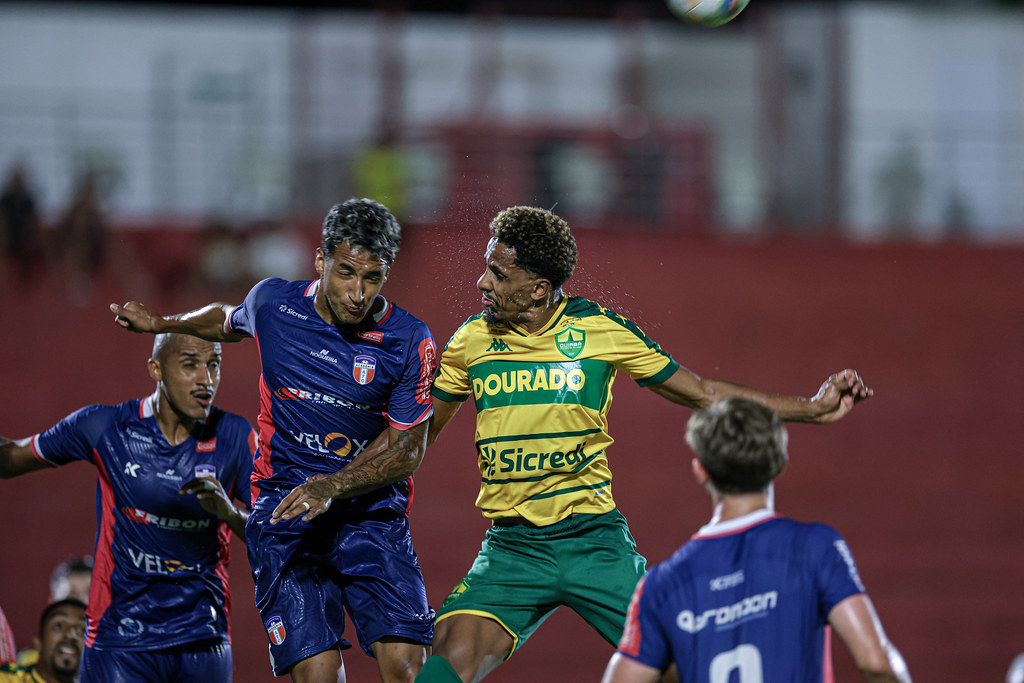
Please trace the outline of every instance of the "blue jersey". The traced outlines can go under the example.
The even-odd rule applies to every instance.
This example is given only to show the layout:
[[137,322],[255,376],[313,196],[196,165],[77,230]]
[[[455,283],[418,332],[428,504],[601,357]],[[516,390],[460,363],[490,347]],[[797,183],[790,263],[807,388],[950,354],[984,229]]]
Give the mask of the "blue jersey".
[[154,417],[153,397],[112,406],[94,405],[80,409],[31,440],[34,454],[53,467],[84,459],[98,469],[96,508],[98,523],[94,564],[88,605],[86,645],[100,649],[152,650],[213,638],[227,638],[230,601],[227,570],[230,534],[227,524],[202,508],[195,496],[179,496],[180,487],[199,474],[213,474],[231,498],[243,496],[252,471],[255,434],[246,419],[213,407],[207,421],[198,424],[190,437],[175,447],[168,443]]
[[675,661],[683,683],[708,683],[782,681],[789,683],[822,682],[824,637],[829,611],[845,598],[864,591],[850,550],[838,533],[826,525],[798,523],[764,509],[736,519],[704,527],[666,561],[653,567],[635,590],[619,652],[646,665],[663,670]]
[[[337,326],[323,320],[314,308],[314,296],[320,281],[289,281],[273,278],[258,283],[228,317],[232,331],[257,339],[261,361],[259,428],[260,449],[253,477],[252,497],[254,509],[273,509],[288,492],[316,473],[332,474],[344,467],[389,426],[405,431],[431,417],[430,390],[437,364],[436,345],[427,326],[409,313],[385,300],[382,310],[354,326]],[[357,513],[386,508],[406,515],[411,501],[411,478],[335,504]]]

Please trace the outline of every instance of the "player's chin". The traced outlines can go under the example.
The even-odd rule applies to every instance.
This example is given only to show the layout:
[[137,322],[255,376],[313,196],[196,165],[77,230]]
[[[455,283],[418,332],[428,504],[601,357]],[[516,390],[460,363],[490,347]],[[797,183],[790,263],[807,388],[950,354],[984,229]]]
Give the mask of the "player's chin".
[[197,420],[204,420],[208,418],[212,408],[212,403],[206,404],[195,404],[187,413],[190,418]]

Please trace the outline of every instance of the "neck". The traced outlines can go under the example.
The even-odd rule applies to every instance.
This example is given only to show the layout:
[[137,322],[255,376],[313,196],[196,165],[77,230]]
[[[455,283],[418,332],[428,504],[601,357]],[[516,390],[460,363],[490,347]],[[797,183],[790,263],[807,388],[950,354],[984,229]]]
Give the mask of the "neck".
[[548,323],[561,303],[563,296],[561,289],[553,294],[548,300],[530,308],[523,315],[516,323],[525,329],[528,333],[533,334],[544,328]]
[[712,499],[714,507],[711,522],[713,524],[727,521],[741,517],[761,509],[774,510],[771,487],[762,492],[739,494],[728,494],[724,495],[717,492],[712,492]]
[[44,665],[41,660],[35,667],[34,673],[46,683],[72,683],[76,680],[74,675],[60,675],[50,670],[48,666]]
[[190,436],[196,422],[193,418],[182,415],[175,410],[158,386],[157,390],[153,396],[154,416],[162,432],[170,445],[174,446],[180,444]]

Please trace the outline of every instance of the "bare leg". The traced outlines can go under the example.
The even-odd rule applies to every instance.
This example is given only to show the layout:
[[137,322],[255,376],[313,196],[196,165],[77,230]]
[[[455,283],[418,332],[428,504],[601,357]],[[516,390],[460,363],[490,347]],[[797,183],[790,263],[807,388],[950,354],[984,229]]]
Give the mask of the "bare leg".
[[411,683],[422,666],[427,655],[428,646],[396,637],[385,637],[369,645],[376,659],[382,683]]
[[346,683],[345,671],[340,648],[335,647],[302,660],[291,667],[290,673],[294,683]]
[[481,680],[500,665],[507,657],[511,651],[514,643],[512,636],[495,620],[476,615],[466,614],[454,614],[438,622],[435,631],[433,654],[443,657],[458,674],[464,683],[475,683]]

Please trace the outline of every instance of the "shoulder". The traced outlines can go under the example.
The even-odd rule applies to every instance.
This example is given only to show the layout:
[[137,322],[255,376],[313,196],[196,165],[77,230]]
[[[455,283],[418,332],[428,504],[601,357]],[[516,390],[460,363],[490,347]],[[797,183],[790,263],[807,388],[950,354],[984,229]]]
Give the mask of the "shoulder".
[[412,313],[392,301],[388,305],[390,307],[386,318],[381,324],[386,327],[401,331],[404,335],[413,337],[432,336],[428,325],[423,321]]
[[261,304],[270,301],[300,298],[307,295],[310,289],[316,282],[315,280],[288,281],[281,278],[272,277],[263,280],[253,286],[247,298],[247,303]]
[[225,411],[214,406],[201,430],[201,437],[208,438],[215,436],[221,436],[227,438],[237,438],[243,441],[247,440],[249,434],[253,428],[247,419],[239,415]]
[[463,337],[477,333],[487,333],[488,326],[484,319],[483,313],[479,313],[469,317],[456,329],[451,338],[453,340],[459,337]]
[[96,404],[83,407],[69,414],[64,421],[78,425],[99,428],[105,427],[115,424],[124,424],[140,416],[140,398],[116,405]]

